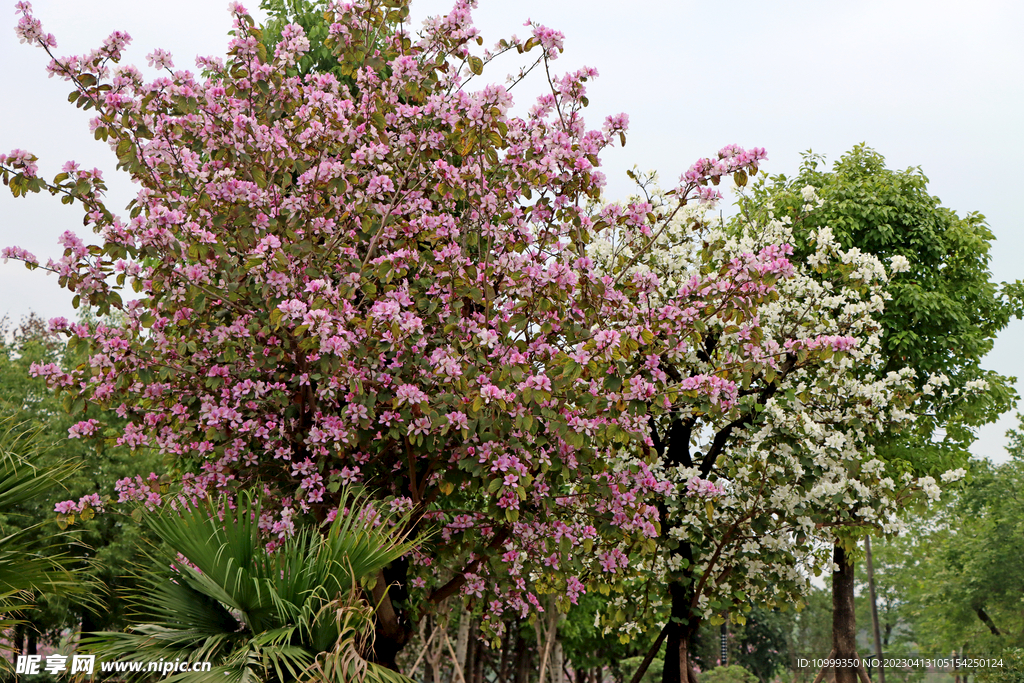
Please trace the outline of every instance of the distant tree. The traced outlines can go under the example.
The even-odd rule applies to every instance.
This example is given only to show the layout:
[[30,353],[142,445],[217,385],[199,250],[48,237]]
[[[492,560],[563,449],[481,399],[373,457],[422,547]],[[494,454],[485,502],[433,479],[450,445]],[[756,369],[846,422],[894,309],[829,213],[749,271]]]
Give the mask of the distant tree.
[[1024,510],[1024,426],[1024,422],[1016,429],[1008,432],[1010,461],[996,465],[984,460],[972,462],[972,479],[944,509],[941,517],[921,529],[923,538],[914,566],[909,609],[912,618],[913,634],[922,646],[937,652],[952,650],[980,653],[995,653],[1011,647],[1024,647],[1024,615],[1020,609],[1024,591]]

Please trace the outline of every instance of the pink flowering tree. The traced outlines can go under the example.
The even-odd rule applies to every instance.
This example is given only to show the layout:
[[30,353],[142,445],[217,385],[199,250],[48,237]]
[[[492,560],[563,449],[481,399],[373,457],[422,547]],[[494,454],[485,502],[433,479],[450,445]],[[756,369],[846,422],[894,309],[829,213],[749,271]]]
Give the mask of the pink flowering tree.
[[[103,178],[70,162],[50,181],[42,179],[32,154],[19,150],[0,156],[0,176],[15,195],[44,191],[81,205],[101,244],[90,247],[72,233],[63,235],[64,256],[44,263],[15,246],[2,255],[54,272],[75,301],[104,314],[116,310],[124,322],[88,328],[57,318],[50,325],[89,356],[75,371],[44,364],[33,370],[65,395],[72,411],[92,404],[115,409],[126,427],[83,420],[70,435],[159,451],[171,465],[164,477],[119,481],[118,498],[161,506],[170,492],[184,500],[243,489],[259,489],[271,500],[258,520],[272,546],[302,524],[335,519],[340,488],[360,486],[424,534],[418,549],[384,570],[373,591],[378,613],[375,659],[391,665],[419,616],[450,596],[464,595],[484,606],[494,632],[505,610],[527,616],[543,610],[540,594],[558,592],[565,610],[585,591],[616,585],[656,548],[661,516],[655,502],[674,486],[641,457],[622,464],[614,455],[626,443],[648,454],[660,448],[649,424],[660,415],[711,414],[730,424],[748,413],[747,377],[756,366],[765,391],[774,392],[769,366],[782,376],[837,349],[838,341],[795,328],[783,346],[761,334],[757,310],[777,298],[776,283],[793,275],[786,245],[766,244],[747,251],[706,245],[693,271],[668,292],[651,275],[598,269],[586,246],[603,233],[636,234],[631,253],[639,259],[689,206],[715,199],[720,178],[754,173],[765,152],[729,147],[690,168],[664,204],[600,205],[600,151],[625,137],[626,116],[608,117],[600,130],[586,128],[582,115],[591,68],[556,77],[549,68],[562,49],[562,34],[538,25],[526,41],[513,38],[483,51],[465,1],[412,37],[398,26],[408,13],[405,1],[331,3],[330,39],[342,73],[297,75],[294,66],[310,45],[299,26],[286,26],[272,55],[245,9],[234,4],[235,26],[227,60],[197,59],[199,74],[176,68],[170,54],[156,49],[149,63],[163,73],[152,81],[118,60],[130,37],[117,31],[91,54],[53,58],[48,71],[73,85],[72,102],[97,113],[91,125],[140,189],[122,217],[105,206]],[[539,53],[516,78],[540,65],[552,86],[523,117],[511,117],[508,87],[480,82],[483,70],[504,53]],[[739,326],[742,338],[720,362],[669,373],[661,359],[680,364],[713,344],[723,323]],[[56,43],[22,1],[17,32],[50,53]],[[82,513],[89,500],[64,510]]]

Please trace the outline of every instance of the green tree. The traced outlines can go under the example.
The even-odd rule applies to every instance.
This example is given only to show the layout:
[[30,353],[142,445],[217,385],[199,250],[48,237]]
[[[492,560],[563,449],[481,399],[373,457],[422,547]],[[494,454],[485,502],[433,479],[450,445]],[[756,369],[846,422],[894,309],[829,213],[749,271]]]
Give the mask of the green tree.
[[[777,176],[755,186],[752,195],[741,203],[746,215],[763,221],[770,217],[801,224],[805,236],[829,230],[841,245],[875,255],[890,266],[889,298],[880,320],[883,366],[863,370],[877,376],[908,367],[915,368],[921,397],[913,428],[877,439],[876,450],[894,475],[937,476],[966,464],[977,426],[991,422],[1012,406],[1016,397],[1011,379],[983,369],[980,362],[992,347],[996,334],[1022,312],[1020,284],[993,283],[989,267],[992,234],[980,213],[959,216],[927,192],[927,179],[919,168],[896,172],[886,168],[883,156],[860,144],[835,163],[831,172],[821,168],[821,157],[808,153],[796,178]],[[833,639],[837,657],[854,656],[853,590],[854,556],[858,533],[847,531],[839,535],[833,556],[838,568],[833,578],[835,619]],[[814,250],[809,241],[794,245],[797,257],[808,258]],[[853,683],[856,674],[852,670],[837,672],[837,683]],[[808,210],[819,197],[822,206]]]
[[947,508],[925,539],[916,573],[917,580],[912,586],[911,601],[914,635],[922,647],[931,651],[944,652],[952,650],[987,654],[1000,652],[1009,647],[1024,647],[1024,614],[1021,609],[1024,589],[1024,516],[1024,430],[1009,431],[1011,460],[998,466],[980,460],[972,464],[973,479]]

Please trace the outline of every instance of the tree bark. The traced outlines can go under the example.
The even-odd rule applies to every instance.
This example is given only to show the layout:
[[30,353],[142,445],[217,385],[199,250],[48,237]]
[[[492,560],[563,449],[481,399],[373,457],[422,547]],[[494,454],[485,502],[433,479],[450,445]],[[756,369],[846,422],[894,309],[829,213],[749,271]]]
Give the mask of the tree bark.
[[688,654],[688,645],[699,624],[699,620],[692,612],[692,586],[685,586],[677,581],[669,584],[671,603],[671,618],[667,626],[666,649],[662,683],[696,683],[696,676],[690,665]]
[[562,645],[556,634],[556,639],[553,648],[551,658],[551,670],[550,679],[551,683],[564,683],[565,674],[564,669],[564,654]]
[[409,641],[414,631],[406,615],[395,610],[393,600],[404,601],[408,596],[405,586],[407,577],[408,561],[400,558],[378,574],[376,583],[371,592],[376,614],[375,633],[373,649],[368,658],[378,664],[397,671],[397,656]]
[[472,616],[470,612],[463,606],[460,615],[459,623],[455,648],[456,665],[460,671],[466,672],[467,654],[469,643],[469,634]]
[[515,675],[515,683],[529,683],[532,657],[532,653],[528,648],[528,643],[521,635],[518,639],[515,661],[517,662],[517,667]]
[[479,656],[480,645],[478,635],[478,627],[477,620],[473,619],[470,623],[469,631],[467,641],[466,662],[464,667],[467,683],[474,683],[474,674],[477,660]]
[[551,655],[553,646],[557,637],[557,627],[560,615],[556,607],[553,598],[548,603],[548,610],[546,619],[542,620],[538,619],[535,626],[537,636],[538,648],[540,655],[538,683],[546,683],[546,675],[550,670]]
[[517,628],[518,624],[514,624],[508,627],[502,641],[502,647],[498,671],[498,683],[506,683],[508,679],[508,667],[511,655],[511,649],[513,645],[513,629]]
[[[856,659],[856,632],[854,602],[854,567],[842,545],[836,544],[834,548],[833,560],[837,567],[833,573],[833,647],[836,660],[852,660]],[[858,683],[857,667],[852,666],[836,666],[835,671],[835,683]]]
[[473,640],[475,641],[471,679],[471,683],[484,683],[484,665],[489,651],[482,644],[477,636],[480,627],[478,622],[476,622],[473,631]]

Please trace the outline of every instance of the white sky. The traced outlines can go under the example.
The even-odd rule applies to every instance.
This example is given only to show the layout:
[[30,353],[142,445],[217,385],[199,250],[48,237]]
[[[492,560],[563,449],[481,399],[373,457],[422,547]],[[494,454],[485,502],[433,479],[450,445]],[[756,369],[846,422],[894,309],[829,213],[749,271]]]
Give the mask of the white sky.
[[[667,185],[700,156],[708,156],[727,143],[767,148],[769,173],[794,173],[803,150],[825,154],[830,162],[861,141],[885,155],[890,168],[921,166],[931,181],[930,190],[958,213],[981,211],[997,236],[991,268],[997,281],[1024,278],[1024,215],[1015,168],[1024,153],[1021,112],[1024,108],[1024,3],[1012,1],[872,0],[825,2],[814,0],[711,2],[639,0],[628,5],[594,0],[483,0],[474,17],[488,46],[513,33],[528,36],[527,18],[564,32],[566,52],[554,64],[561,72],[584,65],[596,67],[602,76],[589,84],[589,115],[596,128],[607,114],[629,113],[631,125],[626,147],[603,155],[610,199],[624,197],[630,190],[626,168],[658,169]],[[0,29],[0,150],[27,149],[40,157],[41,174],[51,178],[68,158],[103,169],[111,187],[111,207],[124,206],[133,194],[129,183],[114,172],[115,160],[105,144],[93,141],[86,124],[90,116],[67,104],[68,84],[45,77],[46,54],[17,42],[12,0],[6,29]],[[134,39],[125,61],[145,67],[145,54],[157,46],[172,51],[178,68],[193,68],[194,55],[223,55],[230,23],[226,1],[38,0],[32,4],[46,31],[56,34],[59,54],[83,53],[97,46],[114,29],[127,31]],[[0,246],[19,245],[45,258],[59,256],[58,234],[81,226],[80,209],[66,207],[47,195],[14,200],[5,189],[0,190]],[[40,271],[30,273],[14,262],[0,266],[0,311],[15,319],[32,310],[46,317],[72,314],[70,295]],[[1024,354],[1018,354],[1024,323],[1015,321],[999,338],[986,366],[1007,375],[1024,376]],[[982,430],[974,452],[1003,460],[1003,432],[1016,423],[1012,416]],[[427,15],[446,12],[451,0],[412,0],[413,27]],[[514,53],[488,67],[485,76],[497,81],[520,66]],[[523,84],[514,91],[520,104],[529,105],[541,84]],[[244,3],[255,11],[258,0]]]

